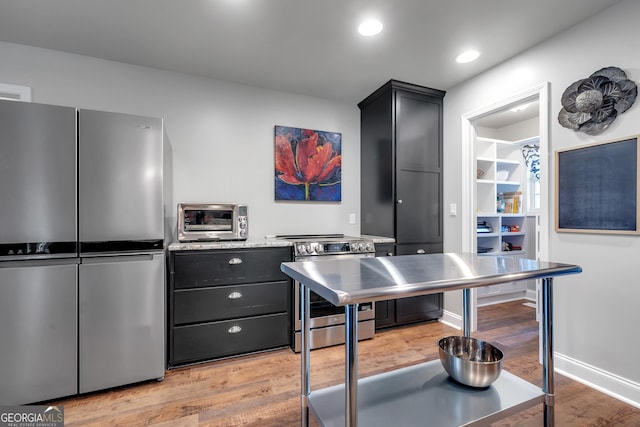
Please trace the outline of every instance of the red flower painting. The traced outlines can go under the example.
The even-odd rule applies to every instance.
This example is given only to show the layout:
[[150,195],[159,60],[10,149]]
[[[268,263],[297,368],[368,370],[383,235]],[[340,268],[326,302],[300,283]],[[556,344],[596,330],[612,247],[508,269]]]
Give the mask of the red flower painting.
[[341,179],[341,134],[335,133],[287,127],[276,126],[275,137],[275,158],[276,200],[314,200],[341,201],[340,183]]

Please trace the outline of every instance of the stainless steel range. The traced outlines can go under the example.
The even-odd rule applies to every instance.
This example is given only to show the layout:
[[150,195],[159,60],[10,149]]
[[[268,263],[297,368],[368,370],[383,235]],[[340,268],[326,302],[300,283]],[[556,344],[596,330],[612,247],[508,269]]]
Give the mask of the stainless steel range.
[[[294,260],[299,261],[341,259],[348,257],[352,258],[371,257],[375,256],[375,248],[372,240],[359,237],[351,237],[340,234],[332,234],[330,235],[285,235],[276,237],[293,242],[294,248]],[[345,343],[344,326],[345,320],[344,307],[337,307],[311,291],[310,304],[310,348],[313,349]],[[375,318],[374,303],[361,303],[358,308],[358,336],[359,340],[372,338],[375,333]],[[294,351],[298,353],[301,349],[301,320],[300,289],[299,282],[294,282]]]

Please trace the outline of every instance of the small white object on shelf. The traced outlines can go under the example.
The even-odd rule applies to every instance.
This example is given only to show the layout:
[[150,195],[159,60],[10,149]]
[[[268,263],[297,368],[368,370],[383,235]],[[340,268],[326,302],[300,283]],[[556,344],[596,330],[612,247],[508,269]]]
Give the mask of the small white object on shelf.
[[496,173],[496,180],[499,181],[507,181],[509,177],[509,171],[505,170],[498,170]]

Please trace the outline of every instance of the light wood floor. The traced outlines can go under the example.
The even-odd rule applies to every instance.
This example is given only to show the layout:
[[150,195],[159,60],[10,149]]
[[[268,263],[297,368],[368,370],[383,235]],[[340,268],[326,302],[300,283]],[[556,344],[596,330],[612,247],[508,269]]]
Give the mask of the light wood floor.
[[[217,426],[221,427],[242,426],[278,427],[299,425],[300,356],[285,349],[170,370],[162,382],[155,381],[61,401],[53,403],[64,405],[65,426],[133,426],[178,427]],[[534,309],[522,305],[521,301],[480,308],[479,313],[479,331],[473,335],[496,344],[505,352],[504,369],[541,387],[541,368],[537,361],[537,326]],[[379,332],[374,339],[361,342],[359,348],[359,376],[366,376],[437,358],[437,341],[442,337],[460,332],[439,323],[429,323]],[[640,410],[560,375],[556,375],[556,426],[640,426]],[[343,382],[344,364],[344,346],[314,350],[311,354],[311,385],[315,389]],[[542,426],[542,404],[502,421],[495,426]]]

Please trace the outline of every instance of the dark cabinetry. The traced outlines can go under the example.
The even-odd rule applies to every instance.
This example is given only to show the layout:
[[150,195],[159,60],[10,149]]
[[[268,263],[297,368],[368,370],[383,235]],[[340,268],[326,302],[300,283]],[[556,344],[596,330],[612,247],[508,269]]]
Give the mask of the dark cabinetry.
[[280,270],[280,263],[291,260],[291,248],[280,248],[192,251],[170,251],[169,270],[169,367],[290,345],[291,329],[291,297],[292,283]]
[[361,193],[362,233],[396,238],[396,253],[433,253],[442,252],[443,233],[442,184],[442,109],[444,92],[428,88],[391,80],[357,105],[361,111]]
[[[398,255],[439,253],[443,251],[442,143],[442,109],[445,92],[402,82],[391,80],[358,104],[361,111],[361,197],[362,233],[395,238],[396,243],[393,247],[377,248],[377,256],[393,254]],[[436,294],[376,303],[376,327],[378,328],[425,320],[431,320],[442,316],[442,294]]]
[[[442,309],[443,297],[442,293],[435,294],[381,301],[375,302],[375,323],[376,329],[398,326],[421,321],[434,320],[442,316],[443,308]],[[391,244],[376,244],[376,256],[394,256],[395,245]]]

